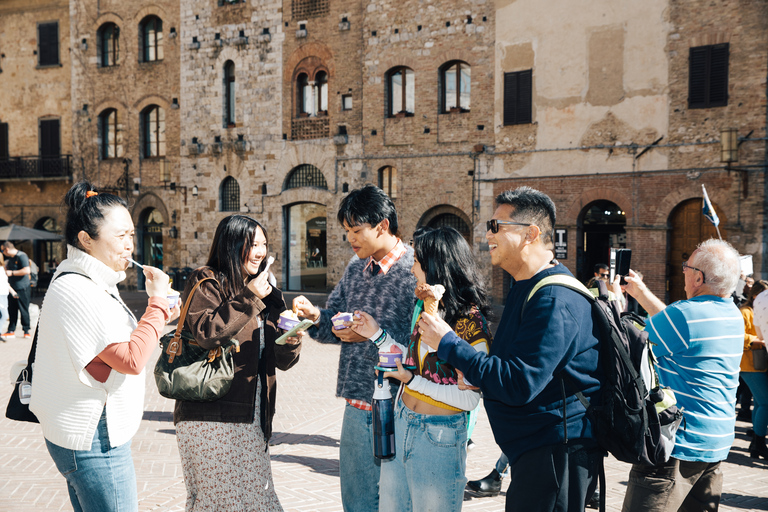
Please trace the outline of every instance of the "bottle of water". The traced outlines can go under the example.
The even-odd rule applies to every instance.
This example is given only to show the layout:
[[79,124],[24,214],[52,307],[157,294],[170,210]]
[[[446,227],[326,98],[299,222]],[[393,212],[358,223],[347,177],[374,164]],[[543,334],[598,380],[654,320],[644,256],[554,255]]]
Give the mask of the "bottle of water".
[[395,456],[394,419],[393,401],[391,395],[389,382],[383,379],[383,372],[379,372],[372,403],[374,448],[374,456],[379,459],[389,459]]

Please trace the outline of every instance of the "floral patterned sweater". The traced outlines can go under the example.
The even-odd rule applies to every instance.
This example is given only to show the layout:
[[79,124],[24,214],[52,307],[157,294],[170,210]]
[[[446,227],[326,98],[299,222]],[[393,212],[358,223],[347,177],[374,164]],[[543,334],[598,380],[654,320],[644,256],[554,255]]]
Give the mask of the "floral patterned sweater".
[[[450,411],[469,411],[476,407],[480,399],[480,392],[469,390],[459,390],[456,368],[438,357],[436,352],[421,342],[421,338],[417,327],[421,314],[422,302],[419,301],[409,344],[404,364],[415,374],[414,379],[404,388],[404,392],[425,402]],[[459,318],[451,327],[457,335],[481,352],[488,353],[492,338],[487,320],[477,308],[473,308],[469,313]]]

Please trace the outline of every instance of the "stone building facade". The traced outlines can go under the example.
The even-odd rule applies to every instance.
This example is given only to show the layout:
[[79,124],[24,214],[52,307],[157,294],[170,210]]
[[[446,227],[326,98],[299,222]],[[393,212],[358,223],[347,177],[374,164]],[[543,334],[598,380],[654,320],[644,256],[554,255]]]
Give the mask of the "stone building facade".
[[[0,116],[0,225],[15,224],[51,231],[59,231],[64,221],[60,208],[61,199],[70,185],[72,173],[71,72],[69,5],[67,0],[11,0],[0,3]],[[61,261],[63,252],[59,243],[37,242],[16,242],[39,266],[44,275],[55,260]]]
[[[99,190],[117,193],[128,199],[131,213],[137,230],[135,256],[139,262],[169,268],[182,264],[176,256],[180,246],[173,236],[178,232],[183,209],[190,199],[189,192],[182,185],[180,162],[180,78],[179,3],[174,0],[163,0],[152,2],[123,2],[115,0],[70,1],[72,53],[72,145],[76,160],[77,178],[90,180]],[[136,269],[128,273],[127,286],[142,285],[143,275]]]
[[[679,3],[661,0],[645,2],[592,2],[588,10],[569,3],[497,2],[496,44],[496,144],[480,177],[482,218],[492,214],[493,196],[506,189],[528,184],[549,194],[558,206],[558,234],[564,238],[562,261],[583,280],[591,276],[593,263],[608,261],[610,247],[625,247],[633,249],[633,267],[643,273],[652,291],[669,300],[684,298],[681,264],[700,241],[718,234],[701,213],[703,184],[721,218],[720,233],[743,254],[752,255],[756,275],[764,275],[764,187],[766,114],[765,110],[768,10],[763,4],[714,4],[695,1]],[[532,70],[532,121],[516,124],[505,118],[505,79],[525,70]],[[736,127],[741,140],[737,170],[728,170],[720,160],[721,128]],[[706,104],[697,103],[693,81],[701,79],[714,91],[716,84],[727,92]],[[500,270],[493,270],[494,297],[503,298],[508,281]],[[698,61],[698,52],[705,52],[706,61]],[[547,26],[536,21],[547,18]]]

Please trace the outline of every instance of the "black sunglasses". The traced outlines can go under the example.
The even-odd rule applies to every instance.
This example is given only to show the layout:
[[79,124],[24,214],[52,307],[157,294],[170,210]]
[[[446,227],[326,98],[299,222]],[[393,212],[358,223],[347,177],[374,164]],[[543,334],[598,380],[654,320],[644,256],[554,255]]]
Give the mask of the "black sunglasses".
[[500,225],[512,225],[525,226],[527,227],[533,225],[529,223],[524,223],[509,221],[500,220],[494,219],[490,219],[492,220],[486,221],[486,225],[487,229],[493,233],[498,233]]

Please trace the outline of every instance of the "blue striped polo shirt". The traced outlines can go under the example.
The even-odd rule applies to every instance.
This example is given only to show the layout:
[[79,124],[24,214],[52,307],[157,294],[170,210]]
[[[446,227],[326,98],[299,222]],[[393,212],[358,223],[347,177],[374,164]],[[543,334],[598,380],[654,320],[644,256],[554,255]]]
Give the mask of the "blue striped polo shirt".
[[691,299],[675,302],[651,318],[647,327],[654,354],[658,359],[658,372],[662,385],[670,387],[675,393],[678,407],[684,408],[685,427],[678,430],[672,457],[688,461],[716,462],[726,459],[734,438],[736,390],[738,386],[739,368],[743,350],[744,330],[743,317],[731,299],[708,295],[702,295]]

